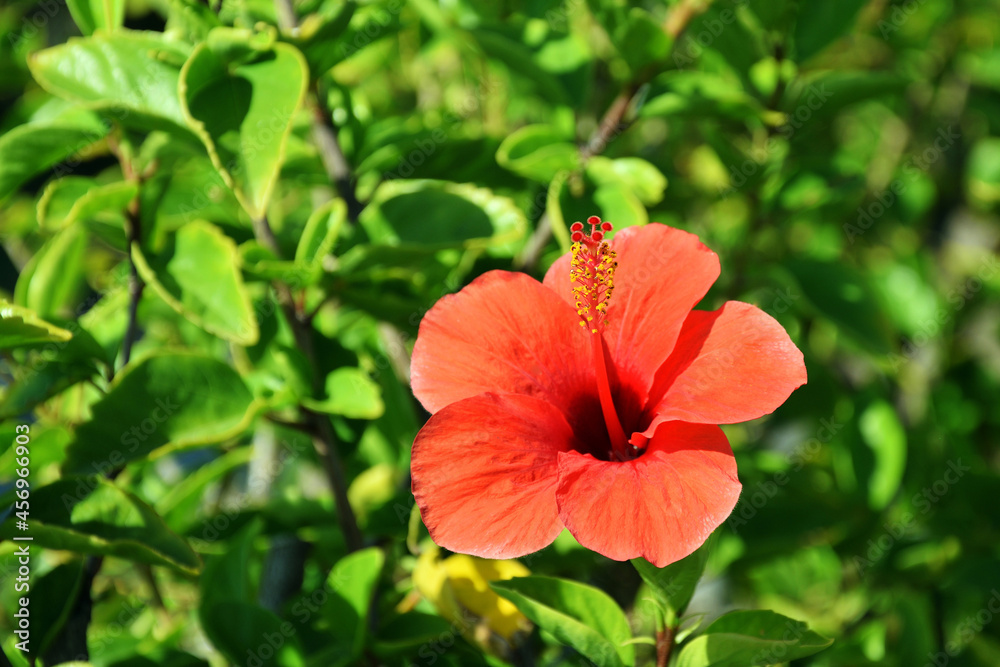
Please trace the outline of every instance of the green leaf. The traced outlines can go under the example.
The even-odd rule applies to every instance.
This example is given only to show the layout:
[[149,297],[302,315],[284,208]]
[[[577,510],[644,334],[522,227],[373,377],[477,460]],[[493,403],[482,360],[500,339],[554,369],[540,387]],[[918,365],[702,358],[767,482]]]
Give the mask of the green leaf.
[[814,654],[830,646],[834,640],[824,638],[809,630],[806,624],[770,611],[734,611],[722,616],[705,629],[704,633],[687,644],[678,656],[677,667],[745,667],[749,665],[768,665],[786,662]]
[[199,221],[183,226],[155,258],[147,259],[138,245],[132,246],[133,257],[141,277],[165,301],[175,310],[196,325],[219,337],[243,346],[255,345],[259,337],[259,326],[239,270],[240,257],[235,243],[215,227],[207,222]]
[[251,603],[253,599],[253,592],[251,570],[254,552],[253,543],[261,531],[262,521],[255,519],[226,541],[226,549],[222,554],[210,557],[201,574],[200,579],[202,623],[205,622],[204,613],[220,603]]
[[647,102],[641,107],[640,114],[644,117],[668,117],[677,116],[694,118],[719,117],[742,121],[754,118],[776,121],[780,114],[766,111],[759,101],[720,75],[701,71],[670,71],[656,79]]
[[490,58],[505,65],[524,82],[532,86],[539,96],[555,104],[567,104],[572,100],[565,87],[559,79],[541,67],[536,61],[531,51],[519,41],[507,36],[498,30],[485,28],[474,28],[468,31],[485,54]]
[[642,158],[625,158],[611,159],[600,156],[593,156],[586,165],[586,173],[596,184],[623,186],[632,191],[641,203],[650,206],[657,204],[662,201],[667,184],[667,179],[657,167]]
[[375,419],[383,415],[384,409],[379,386],[369,378],[366,372],[358,368],[339,368],[328,375],[325,382],[326,398],[320,400],[303,399],[303,405],[313,410],[329,414],[336,414],[355,419]]
[[360,655],[366,641],[368,618],[377,583],[385,561],[384,553],[377,548],[371,547],[345,556],[334,565],[327,580],[331,595],[330,600],[324,605],[323,612],[329,619],[335,645],[341,647],[342,652],[334,650],[334,654],[340,654],[345,665]]
[[30,600],[41,602],[30,605],[32,635],[38,639],[30,644],[31,650],[29,654],[36,658],[44,655],[63,627],[70,615],[82,582],[84,571],[84,559],[74,558],[55,567],[31,584]]
[[0,300],[0,349],[4,350],[13,348],[42,343],[69,341],[72,337],[72,333],[38,317],[35,312],[27,308]]
[[315,210],[309,218],[300,238],[295,254],[295,261],[308,266],[314,275],[322,271],[322,260],[332,252],[336,241],[346,221],[347,213],[346,205],[342,199],[334,199]]
[[34,310],[42,317],[49,317],[69,306],[85,281],[82,267],[87,246],[87,235],[81,227],[70,227],[58,233],[46,242],[22,270],[15,287],[15,301],[19,304]]
[[985,137],[977,140],[970,152],[966,177],[966,186],[972,198],[987,206],[1000,201],[1000,138],[992,137]]
[[0,202],[30,178],[73,156],[77,156],[86,148],[106,136],[108,128],[93,114],[86,111],[69,114],[63,114],[49,121],[28,123],[14,128],[0,135]]
[[125,0],[66,0],[71,16],[84,35],[90,35],[99,29],[109,32],[116,30],[122,27],[124,21],[125,7]]
[[236,436],[247,428],[257,408],[248,389],[236,371],[223,362],[196,354],[162,353],[130,365],[125,372],[117,376],[105,396],[91,407],[93,418],[77,427],[74,441],[69,445],[64,470],[68,473],[103,472],[150,455],[154,458],[176,449],[221,442]]
[[428,252],[457,247],[484,249],[494,256],[512,256],[525,235],[528,226],[524,215],[512,201],[483,188],[440,181],[394,180],[381,185],[360,217],[361,225],[375,243],[423,250]]
[[642,558],[637,558],[630,561],[643,579],[649,586],[659,606],[665,612],[667,625],[671,625],[683,615],[690,601],[707,562],[709,550],[706,543],[702,547],[683,559],[663,568],[658,568]]
[[800,6],[800,11],[794,34],[798,62],[804,62],[819,52],[851,29],[860,10],[867,4],[869,0],[814,0]]
[[289,41],[301,51],[308,64],[310,73],[314,79],[321,77],[349,53],[343,40],[338,39],[348,27],[357,7],[355,2],[350,0],[333,5],[324,4],[320,12],[307,16],[300,24],[295,34]]
[[632,7],[624,22],[618,26],[614,33],[614,42],[619,52],[635,75],[666,59],[670,52],[672,41],[661,25],[644,9]]
[[57,231],[76,224],[88,224],[88,229],[123,251],[126,244],[124,231],[125,219],[124,211],[138,193],[138,184],[128,181],[120,181],[104,184],[99,184],[86,177],[68,176],[49,183],[37,205],[37,215],[39,224],[44,230]]
[[29,59],[29,66],[36,81],[49,92],[64,98],[86,104],[95,109],[121,111],[116,116],[126,123],[175,130],[182,128],[187,131],[178,96],[178,84],[180,65],[189,53],[190,47],[161,33],[125,30],[112,33],[99,33],[91,37],[72,38],[66,43],[33,54]]
[[806,296],[816,309],[831,320],[863,346],[878,354],[885,354],[891,351],[884,316],[863,276],[845,264],[807,259],[793,259],[785,263],[800,284]]
[[[66,550],[86,554],[113,556],[154,565],[164,565],[186,573],[196,574],[201,566],[200,560],[184,539],[173,533],[154,510],[135,496],[102,477],[68,477],[32,491],[30,531],[34,544],[44,548]],[[11,519],[0,526],[0,539],[9,539],[18,533]]]
[[905,471],[907,454],[907,442],[906,433],[893,407],[887,401],[879,400],[868,406],[861,415],[859,422],[859,429],[865,442],[873,452],[875,457],[874,468],[868,482],[868,494],[869,506],[874,510],[882,510],[889,504],[899,488]]
[[103,349],[89,333],[74,322],[69,325],[73,328],[73,338],[67,341],[60,341],[29,358],[20,371],[15,373],[15,380],[6,387],[0,400],[0,420],[26,414],[40,403],[76,384],[100,373],[100,365],[107,363]]
[[609,667],[634,664],[634,647],[627,643],[632,637],[626,616],[610,596],[596,588],[569,580],[537,576],[494,582],[490,584],[497,593],[510,601],[536,625],[550,633],[563,643],[572,647],[600,667]]
[[[305,662],[295,628],[290,622],[284,621],[271,612],[258,606],[240,602],[222,602],[211,606],[201,614],[203,628],[214,646],[233,664],[251,664],[266,667],[305,667]],[[268,642],[268,638],[273,638],[273,643],[277,648]]]
[[181,72],[180,88],[185,116],[205,144],[213,163],[251,217],[257,220],[265,215],[270,197],[282,165],[288,136],[292,128],[292,120],[304,101],[309,74],[305,60],[298,50],[285,43],[268,43],[247,30],[216,28],[210,34],[208,40],[197,47]]
[[580,165],[579,151],[576,145],[564,139],[556,129],[546,125],[531,125],[519,129],[509,135],[501,144],[496,155],[497,163],[507,169],[524,177],[546,183],[552,180],[560,172],[576,170]]

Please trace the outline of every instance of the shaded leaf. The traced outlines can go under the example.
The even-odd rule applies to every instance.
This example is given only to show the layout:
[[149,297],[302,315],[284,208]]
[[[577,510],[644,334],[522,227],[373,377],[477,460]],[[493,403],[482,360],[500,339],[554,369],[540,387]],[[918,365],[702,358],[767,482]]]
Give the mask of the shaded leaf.
[[162,353],[132,364],[114,380],[106,395],[92,406],[92,418],[78,427],[63,467],[66,472],[101,472],[150,455],[155,457],[176,449],[220,442],[235,436],[247,428],[256,410],[251,394],[238,374],[225,363],[196,354]]
[[[150,564],[168,566],[183,572],[195,573],[201,568],[201,561],[185,540],[172,532],[154,510],[135,496],[102,477],[69,477],[34,490],[31,496],[31,511],[30,532],[34,544],[45,548],[67,550],[85,554],[108,555]],[[0,538],[9,539],[18,533],[11,519],[0,526]]]
[[272,191],[280,171],[293,118],[303,102],[308,82],[308,67],[301,53],[289,44],[269,42],[247,30],[220,27],[212,30],[207,41],[197,46],[181,73],[180,88],[185,116],[205,144],[213,163],[251,217],[257,219],[265,214]]

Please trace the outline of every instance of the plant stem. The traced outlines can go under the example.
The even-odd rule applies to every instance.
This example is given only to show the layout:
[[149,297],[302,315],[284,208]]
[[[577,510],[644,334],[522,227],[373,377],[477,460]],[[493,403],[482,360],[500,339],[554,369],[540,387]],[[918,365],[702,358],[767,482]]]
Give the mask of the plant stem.
[[[302,412],[306,420],[305,429],[311,438],[331,487],[341,528],[349,551],[355,551],[363,547],[363,540],[347,495],[347,485],[343,467],[336,449],[337,441],[329,417],[302,407]],[[313,343],[311,322],[297,309],[290,287],[277,279],[273,284],[277,293],[279,303],[298,345],[313,369],[318,365]],[[276,256],[281,257],[281,250],[266,218],[254,220],[254,230],[259,242],[273,252]],[[314,393],[318,395],[324,389],[323,378],[314,374],[312,381]]]
[[674,640],[676,633],[676,627],[671,627],[667,626],[657,631],[656,640],[656,646],[657,656],[656,667],[667,667],[674,647]]
[[[632,122],[625,122],[625,116],[635,95],[650,78],[651,72],[647,71],[641,74],[624,86],[602,117],[597,128],[585,145],[580,148],[581,163],[600,154],[606,149],[609,143],[627,129]],[[675,41],[689,24],[691,20],[705,11],[711,3],[711,0],[681,0],[669,13],[663,25],[664,31]],[[552,234],[551,225],[547,212],[542,217],[522,256],[521,264],[528,270],[532,270],[540,258],[542,251]]]

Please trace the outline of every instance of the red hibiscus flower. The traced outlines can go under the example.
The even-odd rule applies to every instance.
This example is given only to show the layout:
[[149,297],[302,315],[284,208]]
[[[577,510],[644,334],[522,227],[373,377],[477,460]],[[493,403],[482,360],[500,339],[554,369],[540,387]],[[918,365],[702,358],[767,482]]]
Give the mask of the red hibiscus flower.
[[412,491],[434,542],[453,551],[497,559],[517,557],[547,547],[565,527],[582,545],[617,561],[641,556],[660,568],[696,550],[733,510],[741,490],[733,453],[719,424],[743,422],[770,413],[807,380],[802,354],[775,320],[752,305],[732,301],[713,312],[693,310],[720,274],[719,258],[692,234],[659,224],[621,230],[609,244],[603,237],[612,227],[592,216],[588,235],[580,222],[573,225],[573,251],[555,262],[541,283],[522,273],[489,271],[456,294],[443,297],[422,320],[412,358],[412,389],[432,416],[417,436],[412,449]]

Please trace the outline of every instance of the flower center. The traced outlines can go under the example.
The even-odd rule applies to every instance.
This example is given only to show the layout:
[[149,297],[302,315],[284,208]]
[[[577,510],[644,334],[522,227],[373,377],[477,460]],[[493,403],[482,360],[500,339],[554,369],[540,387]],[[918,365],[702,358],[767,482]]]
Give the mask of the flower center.
[[580,324],[590,331],[597,385],[603,416],[612,447],[609,453],[610,460],[624,461],[633,458],[635,450],[629,444],[614,406],[605,356],[605,349],[602,333],[607,322],[606,317],[608,305],[614,289],[613,276],[617,265],[616,254],[604,239],[606,233],[613,229],[611,223],[602,221],[595,215],[587,219],[591,229],[589,234],[583,234],[584,224],[576,221],[571,227],[572,241],[571,279],[576,309],[581,318]]

